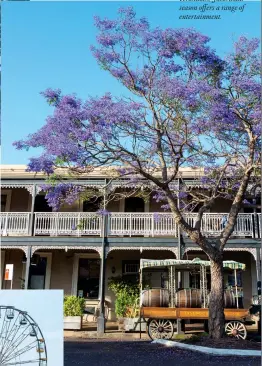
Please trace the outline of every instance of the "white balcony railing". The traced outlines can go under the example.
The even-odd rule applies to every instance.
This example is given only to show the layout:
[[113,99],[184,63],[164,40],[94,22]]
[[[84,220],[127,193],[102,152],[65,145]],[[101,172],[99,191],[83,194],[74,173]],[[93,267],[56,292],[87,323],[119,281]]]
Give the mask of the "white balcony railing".
[[101,216],[95,213],[79,212],[80,213],[68,212],[56,213],[35,213],[34,232],[35,235],[66,236],[98,235],[101,236]]
[[[204,213],[201,224],[201,230],[203,234],[210,236],[218,236],[222,232],[224,227],[226,224],[228,217],[228,213]],[[252,214],[239,213],[238,215],[234,231],[232,235],[235,236],[245,236],[254,237]],[[186,220],[189,225],[194,226],[197,215],[197,213],[189,213],[184,215]]]
[[[103,216],[89,212],[41,212],[34,214],[34,235],[67,236],[83,236],[87,235],[102,236],[102,228]],[[177,237],[177,225],[171,213],[121,213],[117,212],[108,214],[107,236],[147,236],[151,237],[158,236],[170,236]],[[31,213],[24,213],[8,212],[0,214],[1,227],[1,235],[5,236],[20,235],[29,235],[30,219]],[[261,237],[261,214],[251,214],[239,213],[234,231],[232,235],[236,237]],[[218,236],[222,231],[226,223],[228,213],[204,213],[201,225],[201,231],[208,236]],[[190,213],[183,215],[190,226],[194,226],[197,214],[195,213]]]
[[31,214],[27,212],[2,212],[4,213],[0,213],[0,231],[2,236],[12,236],[21,235],[25,236],[29,235],[29,231],[30,219]]
[[133,236],[138,236],[142,235],[149,236],[161,236],[168,235],[177,236],[177,226],[172,216],[172,214],[168,213],[109,213],[108,230],[108,235],[113,235],[120,236],[124,235]]
[[[152,236],[177,236],[177,226],[171,213],[110,213],[109,218],[108,235],[125,235],[134,236],[139,235]],[[201,225],[201,230],[205,235],[212,236],[218,236],[222,231],[226,223],[228,215],[227,213],[204,213]],[[253,237],[253,225],[252,214],[239,214],[237,220],[233,234],[235,236],[248,236]],[[192,226],[194,226],[197,215],[196,213],[189,213],[184,215],[187,223]]]
[[260,212],[257,217],[258,217],[258,234],[261,239],[262,235],[262,227],[261,229],[262,224],[261,226],[262,222],[261,224],[262,216]]

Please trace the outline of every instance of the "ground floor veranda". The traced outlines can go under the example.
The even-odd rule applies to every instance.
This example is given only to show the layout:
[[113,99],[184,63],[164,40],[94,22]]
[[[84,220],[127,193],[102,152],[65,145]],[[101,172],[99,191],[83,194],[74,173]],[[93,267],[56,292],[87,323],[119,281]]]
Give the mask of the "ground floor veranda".
[[[100,246],[94,247],[77,246],[71,247],[63,246],[57,247],[43,244],[41,247],[31,246],[31,258],[28,276],[28,288],[35,289],[63,289],[65,295],[77,295],[85,298],[87,311],[86,319],[92,322],[96,320],[99,298],[101,294],[100,287],[102,286],[101,275],[101,261],[102,251]],[[138,277],[139,269],[139,262],[141,258],[150,259],[177,259],[177,247],[158,247],[111,247],[105,248],[104,271],[104,289],[105,319],[110,320],[115,320],[115,296],[108,288],[108,282],[110,278],[119,276],[133,278]],[[259,249],[250,247],[233,247],[225,249],[224,260],[233,260],[246,264],[246,270],[242,272],[239,285],[243,290],[243,306],[248,308],[252,301],[252,296],[257,295],[257,282],[260,278],[260,266]],[[26,272],[26,256],[28,252],[26,246],[12,247],[2,244],[1,253],[1,289],[10,289],[12,282],[4,280],[4,270],[6,264],[14,264],[14,275],[12,285],[12,289],[23,289]],[[151,288],[165,287],[166,273],[160,270],[156,271],[153,270],[147,274]],[[182,259],[192,259],[196,258],[207,259],[206,255],[195,247],[187,246],[182,253]],[[185,288],[198,286],[198,279],[188,273],[184,273],[181,285]],[[227,285],[231,280],[229,275],[225,274],[224,281]]]

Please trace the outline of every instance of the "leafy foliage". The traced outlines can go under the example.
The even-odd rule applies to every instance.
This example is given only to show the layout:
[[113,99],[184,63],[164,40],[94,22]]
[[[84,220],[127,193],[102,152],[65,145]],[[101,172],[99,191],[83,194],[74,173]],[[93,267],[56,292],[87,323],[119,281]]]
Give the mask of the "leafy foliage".
[[64,316],[82,316],[85,308],[85,299],[77,297],[78,296],[65,296],[64,301]]
[[115,308],[115,312],[118,317],[129,317],[131,318],[137,316],[137,311],[139,295],[139,287],[138,283],[133,284],[129,281],[124,279],[120,277],[113,277],[109,280],[108,287],[116,295]]

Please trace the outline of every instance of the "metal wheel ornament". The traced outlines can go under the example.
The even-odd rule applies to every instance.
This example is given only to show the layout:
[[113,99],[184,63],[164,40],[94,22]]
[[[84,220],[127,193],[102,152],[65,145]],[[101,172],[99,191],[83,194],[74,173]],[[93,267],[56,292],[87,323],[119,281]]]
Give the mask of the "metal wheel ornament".
[[47,352],[44,338],[40,328],[30,315],[26,312],[11,306],[4,306],[0,305],[0,366],[9,366],[14,365],[18,366],[32,364],[30,365],[47,366]]
[[246,339],[247,335],[247,331],[245,326],[242,322],[238,321],[229,321],[225,326],[225,331],[227,336],[236,337],[234,338],[241,339]]
[[174,327],[172,322],[170,320],[162,319],[149,319],[148,322],[148,333],[149,337],[153,340],[158,339],[171,339],[173,335],[174,331]]

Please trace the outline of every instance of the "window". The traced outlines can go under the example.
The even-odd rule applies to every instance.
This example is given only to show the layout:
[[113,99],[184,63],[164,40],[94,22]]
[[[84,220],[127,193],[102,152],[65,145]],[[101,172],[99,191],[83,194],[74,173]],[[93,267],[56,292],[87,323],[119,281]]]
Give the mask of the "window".
[[[226,287],[231,287],[235,286],[235,278],[234,273],[232,274],[228,274],[227,279]],[[242,274],[241,272],[237,272],[237,285],[238,287],[242,287]]]
[[122,262],[122,275],[125,280],[133,284],[133,283],[137,283],[139,280],[139,271],[140,265],[139,260],[125,260],[123,261]]
[[5,195],[1,194],[1,212],[5,212],[6,205],[7,201],[7,195],[3,194]]
[[98,298],[99,290],[100,265],[100,259],[80,258],[79,259],[78,281],[77,290],[77,295],[82,297],[96,299]]
[[140,268],[139,260],[123,260],[122,263],[122,271],[123,275],[128,274],[138,274],[139,272],[139,266]]
[[139,264],[137,263],[127,263],[125,264],[124,265],[124,274],[132,274],[139,273]]
[[11,197],[11,190],[1,190],[1,212],[6,212],[10,211]]
[[[198,273],[190,273],[189,276],[189,284],[190,288],[193,288],[200,289],[200,274]],[[210,273],[207,273],[207,288],[210,289],[211,287],[211,277]]]

